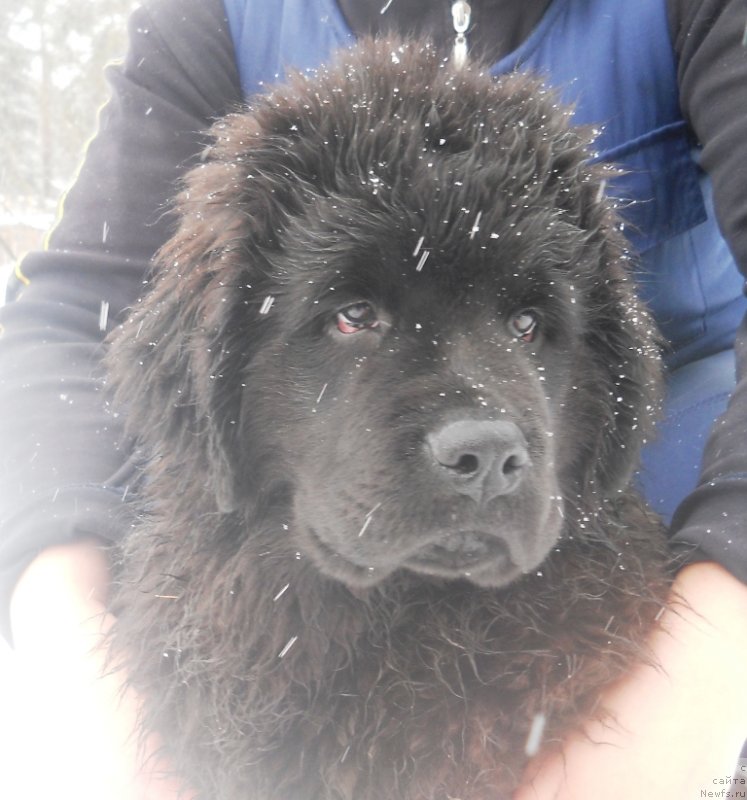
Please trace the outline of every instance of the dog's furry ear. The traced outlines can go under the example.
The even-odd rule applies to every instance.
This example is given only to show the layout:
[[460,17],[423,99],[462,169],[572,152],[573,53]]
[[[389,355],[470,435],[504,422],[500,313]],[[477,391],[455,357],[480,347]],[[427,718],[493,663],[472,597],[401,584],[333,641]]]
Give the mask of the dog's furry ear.
[[148,457],[160,459],[161,471],[176,468],[187,459],[203,470],[220,511],[231,511],[236,507],[238,485],[247,486],[239,473],[238,437],[243,370],[265,336],[260,310],[271,270],[266,256],[279,248],[278,233],[299,203],[294,182],[288,179],[287,168],[270,151],[274,145],[271,137],[263,137],[253,117],[239,113],[220,121],[214,128],[215,144],[206,151],[203,162],[186,176],[176,203],[178,230],[157,256],[149,290],[110,338],[106,362],[109,384],[115,388],[115,404],[126,409],[129,435],[141,442]]
[[[574,382],[587,386],[579,395],[584,396],[589,407],[581,412],[591,420],[590,429],[596,431],[584,444],[590,469],[585,473],[594,477],[594,490],[605,496],[611,496],[628,485],[639,463],[641,446],[652,436],[660,412],[663,387],[661,364],[662,340],[652,317],[636,294],[630,271],[630,260],[625,239],[619,231],[617,215],[607,207],[596,212],[597,219],[589,243],[589,256],[597,260],[600,268],[586,271],[585,306],[588,317],[585,327],[586,362],[577,364]],[[584,281],[579,275],[579,286]]]
[[569,128],[566,120],[550,109],[546,113],[555,132],[549,162],[543,172],[548,178],[544,183],[538,180],[539,192],[553,194],[563,221],[576,228],[575,259],[569,260],[569,277],[581,315],[583,349],[572,366],[569,412],[576,424],[567,426],[576,431],[580,421],[587,421],[574,448],[580,460],[572,469],[573,474],[584,477],[586,485],[578,488],[607,498],[627,487],[640,462],[640,447],[652,436],[660,412],[663,389],[661,358],[663,342],[653,318],[637,296],[633,279],[635,256],[623,232],[624,226],[614,195],[615,180],[623,174],[616,166],[593,161],[593,130],[581,127]]
[[[627,486],[639,465],[641,448],[654,434],[654,427],[661,411],[662,381],[660,367],[660,349],[656,336],[654,323],[643,305],[629,293],[623,303],[624,314],[605,333],[606,352],[609,358],[606,364],[606,384],[604,388],[607,395],[602,428],[595,459],[598,484],[605,495],[610,495]],[[603,358],[605,351],[600,342],[596,347]]]

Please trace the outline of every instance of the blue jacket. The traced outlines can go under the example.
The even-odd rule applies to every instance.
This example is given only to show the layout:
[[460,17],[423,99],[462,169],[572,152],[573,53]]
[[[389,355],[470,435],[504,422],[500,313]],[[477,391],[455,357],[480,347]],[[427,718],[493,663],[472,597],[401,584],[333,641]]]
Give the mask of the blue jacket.
[[[620,200],[629,240],[639,257],[636,276],[640,294],[648,304],[672,349],[664,356],[670,375],[666,417],[656,444],[646,449],[641,480],[648,499],[667,516],[696,484],[705,438],[715,418],[721,413],[734,386],[733,344],[736,331],[747,309],[742,278],[715,222],[709,177],[698,167],[698,150],[679,108],[676,62],[669,35],[665,0],[553,0],[538,25],[524,43],[492,68],[495,75],[518,68],[540,72],[565,102],[575,105],[574,121],[598,128],[597,158],[621,165],[627,173],[609,189]],[[283,76],[284,67],[313,68],[328,58],[333,51],[354,39],[334,0],[224,0],[243,89],[247,98]]]

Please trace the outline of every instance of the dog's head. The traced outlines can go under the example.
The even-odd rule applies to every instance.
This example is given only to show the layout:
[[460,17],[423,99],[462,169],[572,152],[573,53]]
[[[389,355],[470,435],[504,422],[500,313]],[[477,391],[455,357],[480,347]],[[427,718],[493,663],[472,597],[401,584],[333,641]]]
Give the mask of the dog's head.
[[540,563],[561,535],[566,504],[587,507],[627,485],[655,405],[658,371],[655,331],[627,281],[625,245],[603,186],[614,171],[589,165],[588,136],[569,126],[569,113],[534,79],[516,74],[496,81],[476,68],[455,71],[425,45],[369,41],[312,77],[299,75],[215,126],[215,142],[179,197],[180,228],[160,254],[154,286],[117,335],[109,361],[139,435],[173,472],[184,471],[184,491],[199,491],[204,483],[220,511],[247,513],[282,496],[294,545],[314,559],[322,571],[355,586],[374,584],[399,568],[441,577],[467,577],[480,586],[501,586]]

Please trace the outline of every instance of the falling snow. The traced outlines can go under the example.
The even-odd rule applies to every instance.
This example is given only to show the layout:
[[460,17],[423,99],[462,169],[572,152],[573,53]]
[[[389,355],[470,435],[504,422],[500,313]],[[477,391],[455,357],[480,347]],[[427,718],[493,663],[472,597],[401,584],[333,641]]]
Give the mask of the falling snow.
[[371,521],[371,516],[367,516],[365,519],[364,523],[359,532],[358,535],[359,539],[364,534]]
[[474,239],[475,233],[479,232],[479,228],[480,222],[482,215],[482,211],[479,211],[476,216],[476,218],[471,229],[469,236],[470,239]]
[[430,254],[430,250],[424,250],[416,267],[416,272],[420,272],[423,268],[424,265]]
[[284,658],[296,642],[299,636],[292,636],[285,646],[283,648],[278,655],[280,659]]
[[544,731],[546,724],[546,717],[544,713],[539,713],[534,716],[525,744],[525,753],[528,757],[532,757],[538,753],[541,744]]
[[275,297],[269,294],[264,300],[261,307],[260,306],[259,314],[264,315],[268,314],[275,300]]
[[290,585],[289,583],[286,583],[280,590],[273,598],[273,602],[277,602],[285,593],[288,589]]
[[99,319],[99,330],[104,331],[106,330],[108,322],[109,308],[109,301],[101,301]]

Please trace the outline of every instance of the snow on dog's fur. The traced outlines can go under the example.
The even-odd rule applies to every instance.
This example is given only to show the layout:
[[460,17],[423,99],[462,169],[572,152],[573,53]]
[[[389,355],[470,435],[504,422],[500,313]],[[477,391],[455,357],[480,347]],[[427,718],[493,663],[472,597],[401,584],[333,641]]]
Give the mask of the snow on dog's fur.
[[214,142],[178,197],[179,229],[160,254],[151,289],[113,338],[109,371],[146,464],[135,529],[123,548],[114,645],[145,702],[143,726],[160,732],[172,764],[208,800],[427,800],[508,798],[536,741],[555,742],[594,710],[602,689],[647,655],[644,642],[668,592],[668,562],[661,529],[628,486],[657,401],[659,378],[656,333],[626,274],[626,245],[602,186],[612,171],[589,165],[588,139],[535,79],[517,74],[495,80],[474,67],[455,72],[426,45],[368,41],[312,77],[298,75],[214,126]]

